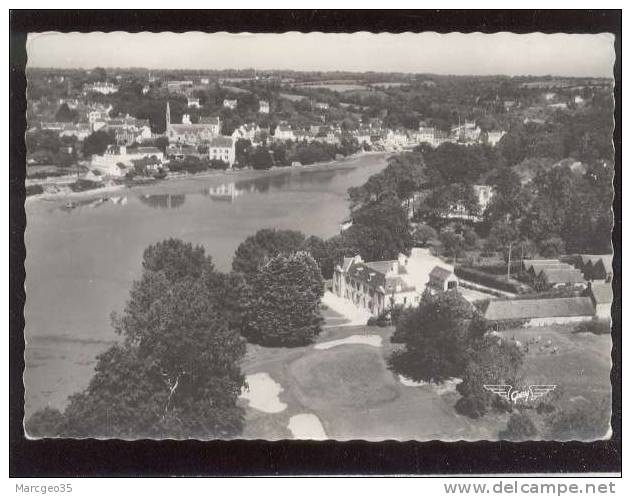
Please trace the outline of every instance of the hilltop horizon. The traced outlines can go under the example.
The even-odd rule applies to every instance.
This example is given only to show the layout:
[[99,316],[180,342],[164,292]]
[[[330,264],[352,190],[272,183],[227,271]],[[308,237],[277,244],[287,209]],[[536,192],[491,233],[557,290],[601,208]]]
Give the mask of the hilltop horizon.
[[46,66],[27,66],[27,70],[48,71],[91,71],[99,67],[107,71],[129,71],[197,73],[214,73],[233,72],[244,73],[256,71],[257,75],[272,75],[276,73],[319,74],[325,75],[330,74],[337,74],[349,76],[358,75],[394,75],[406,77],[451,77],[464,78],[468,77],[487,78],[505,78],[509,79],[518,78],[553,79],[601,79],[614,80],[613,76],[566,75],[556,74],[516,74],[512,75],[499,73],[495,74],[478,74],[472,73],[462,74],[423,72],[380,71],[368,70],[364,71],[336,70],[309,70],[270,68],[220,68],[181,68],[161,67],[152,68],[137,66],[97,66],[90,67],[68,67]]
[[400,33],[285,33],[281,34],[259,33],[158,33],[94,32],[90,33],[33,33],[27,37],[28,66],[67,69],[91,67],[146,68],[150,70],[211,70],[198,67],[234,68],[213,70],[265,70],[270,67],[280,67],[279,71],[314,72],[338,71],[343,66],[345,72],[370,72],[383,73],[493,76],[504,75],[511,77],[528,75],[538,77],[555,74],[559,77],[612,77],[615,58],[613,34],[604,34],[482,33]]

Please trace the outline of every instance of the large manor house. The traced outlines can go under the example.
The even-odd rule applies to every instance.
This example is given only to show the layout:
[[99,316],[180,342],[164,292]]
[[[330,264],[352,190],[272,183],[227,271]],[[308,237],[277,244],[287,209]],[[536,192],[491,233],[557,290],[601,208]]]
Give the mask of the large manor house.
[[343,263],[335,268],[332,285],[334,295],[351,302],[357,307],[366,310],[375,317],[394,306],[412,307],[418,304],[423,293],[427,289],[433,292],[452,290],[458,288],[458,280],[453,271],[453,267],[430,253],[429,249],[413,248],[409,256],[400,253],[396,260],[364,262],[360,255],[344,258]]

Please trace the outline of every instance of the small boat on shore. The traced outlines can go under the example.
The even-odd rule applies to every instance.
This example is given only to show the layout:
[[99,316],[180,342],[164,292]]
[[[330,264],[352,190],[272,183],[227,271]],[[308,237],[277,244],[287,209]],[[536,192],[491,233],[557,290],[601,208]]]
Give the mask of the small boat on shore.
[[64,206],[65,209],[73,209],[78,205],[72,201],[68,201]]

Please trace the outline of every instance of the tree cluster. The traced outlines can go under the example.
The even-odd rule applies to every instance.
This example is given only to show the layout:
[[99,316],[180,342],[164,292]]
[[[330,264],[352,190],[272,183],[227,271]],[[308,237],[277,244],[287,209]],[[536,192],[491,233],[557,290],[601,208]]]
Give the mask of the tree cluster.
[[215,271],[210,257],[205,255],[204,249],[172,238],[147,248],[143,257],[143,271],[140,279],[134,283],[123,314],[112,316],[113,327],[121,337],[121,342],[113,346],[98,357],[95,373],[85,391],[72,395],[64,412],[49,409],[37,412],[27,421],[27,432],[37,436],[132,438],[154,437],[161,438],[200,438],[205,439],[233,437],[240,433],[243,423],[243,410],[235,404],[245,380],[238,365],[245,352],[245,342],[233,327],[226,305],[231,293],[226,277]]
[[389,360],[390,367],[396,372],[417,381],[429,381],[438,383],[451,378],[461,378],[462,382],[456,387],[461,396],[456,406],[457,411],[471,417],[479,417],[492,407],[508,408],[483,388],[484,384],[507,384],[516,385],[523,359],[523,351],[513,344],[486,334],[488,326],[476,309],[457,292],[447,292],[434,295],[426,290],[418,307],[405,310],[398,319],[395,332],[391,340],[404,346],[392,354]]

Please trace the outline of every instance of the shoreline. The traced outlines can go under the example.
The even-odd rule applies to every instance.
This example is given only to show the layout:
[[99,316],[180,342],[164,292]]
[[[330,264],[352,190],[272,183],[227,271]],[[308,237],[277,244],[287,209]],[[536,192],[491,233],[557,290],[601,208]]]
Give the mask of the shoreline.
[[78,199],[86,199],[124,190],[137,189],[150,186],[163,185],[184,180],[199,179],[204,180],[221,179],[227,177],[235,177],[235,179],[244,180],[254,179],[258,177],[271,176],[298,171],[325,169],[334,165],[343,166],[347,163],[365,156],[382,155],[387,159],[391,152],[379,151],[364,151],[339,159],[298,166],[274,167],[265,170],[245,169],[212,170],[195,174],[181,174],[145,183],[135,184],[115,184],[79,192],[65,191],[54,193],[43,193],[25,197],[25,204],[41,201],[60,201]]

